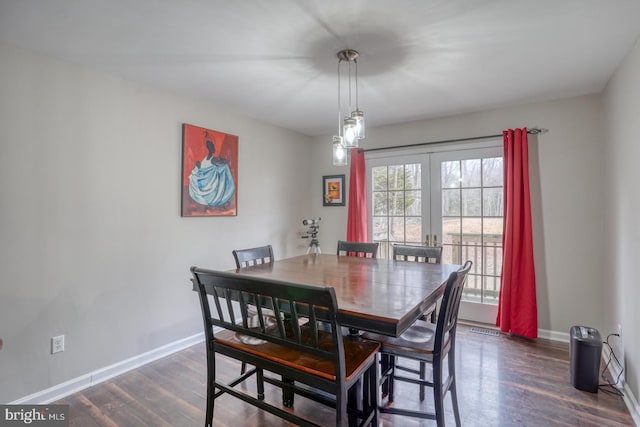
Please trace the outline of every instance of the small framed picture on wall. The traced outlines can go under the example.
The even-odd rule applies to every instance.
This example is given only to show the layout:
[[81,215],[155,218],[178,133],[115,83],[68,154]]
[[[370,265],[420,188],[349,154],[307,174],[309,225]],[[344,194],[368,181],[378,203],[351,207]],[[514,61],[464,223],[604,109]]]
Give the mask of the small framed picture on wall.
[[337,175],[323,176],[323,206],[345,206],[345,174]]

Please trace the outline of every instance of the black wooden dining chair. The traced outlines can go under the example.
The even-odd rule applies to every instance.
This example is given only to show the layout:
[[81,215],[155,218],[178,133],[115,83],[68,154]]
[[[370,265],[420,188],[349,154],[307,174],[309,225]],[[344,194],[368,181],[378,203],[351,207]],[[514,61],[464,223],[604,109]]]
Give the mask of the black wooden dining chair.
[[[204,324],[207,360],[207,389],[205,426],[212,426],[215,399],[223,394],[232,396],[297,425],[311,426],[332,425],[377,426],[377,388],[378,382],[376,358],[380,343],[358,337],[342,337],[335,288],[292,283],[191,267],[194,289],[198,291]],[[314,421],[302,416],[293,407],[284,409],[265,396],[264,382],[293,394],[297,394],[335,409],[335,419]],[[228,382],[216,377],[216,355],[223,355],[257,367]],[[244,382],[250,375],[263,376],[256,392],[247,389]],[[250,325],[247,308],[248,304],[257,308],[258,320],[257,325]],[[269,325],[264,314],[266,310],[276,312],[276,324]],[[355,384],[363,384],[361,389],[356,389]],[[263,371],[277,375],[263,375]]]
[[348,256],[362,257],[369,258],[376,258],[379,244],[377,243],[355,242],[345,241],[339,240],[337,244],[337,255]]
[[442,246],[429,246],[407,245],[393,244],[393,259],[396,260],[433,263],[439,264],[441,262],[442,252]]
[[[440,264],[442,256],[442,246],[425,246],[409,245],[393,244],[392,255],[394,260],[402,261],[423,262]],[[425,321],[427,316],[431,315],[431,322],[435,324],[436,310],[437,304],[434,304],[428,308],[423,315],[423,319]]]
[[[392,250],[393,259],[398,261],[419,262],[432,263],[441,264],[443,246],[424,246],[410,245],[394,244]],[[436,316],[437,302],[427,308],[420,318],[422,320],[426,320],[430,318],[431,323],[436,324]],[[398,363],[396,359],[385,356],[388,360],[387,363],[396,363],[395,369],[414,372],[414,369]],[[420,361],[419,366],[420,378],[424,379],[426,371],[426,362]],[[420,386],[420,396],[421,402],[424,398],[425,392],[425,386]]]
[[[437,325],[419,320],[411,326],[399,337],[393,337],[369,333],[364,333],[363,338],[379,341],[382,345],[380,356],[389,356],[391,362],[387,364],[383,363],[380,384],[388,383],[388,400],[386,405],[379,408],[381,412],[435,420],[438,426],[444,426],[444,397],[449,392],[451,396],[456,425],[461,426],[457,397],[455,371],[455,344],[458,315],[461,297],[466,277],[472,265],[472,261],[468,261],[457,271],[452,273],[447,281],[443,298],[437,319]],[[394,381],[403,381],[433,388],[435,413],[396,407],[394,403]],[[432,382],[421,378],[406,377],[398,373],[393,362],[395,358],[405,358],[425,362],[432,365]],[[444,377],[444,364],[445,360],[448,367],[448,375]],[[413,372],[419,374],[418,370]]]
[[274,260],[273,250],[271,244],[259,247],[234,250],[232,251],[236,264],[237,269],[253,265],[273,262]]
[[[273,250],[271,244],[259,247],[233,250],[232,253],[236,264],[236,268],[241,268],[254,265],[270,263],[274,261]],[[246,364],[244,361],[241,366],[241,373],[246,373]],[[253,317],[256,313],[252,310],[249,310]],[[261,376],[257,376],[258,380],[262,377]]]

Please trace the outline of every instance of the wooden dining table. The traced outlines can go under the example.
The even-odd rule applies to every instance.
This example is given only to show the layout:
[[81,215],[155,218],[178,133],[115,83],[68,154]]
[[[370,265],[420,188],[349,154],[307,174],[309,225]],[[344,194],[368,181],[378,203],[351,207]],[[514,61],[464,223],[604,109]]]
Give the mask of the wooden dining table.
[[285,282],[321,286],[329,286],[334,287],[338,303],[340,320],[342,325],[354,331],[366,331],[398,337],[442,296],[446,282],[450,274],[459,269],[460,265],[450,264],[437,264],[321,254],[309,254],[277,260],[273,262],[236,269],[235,274],[273,279]]

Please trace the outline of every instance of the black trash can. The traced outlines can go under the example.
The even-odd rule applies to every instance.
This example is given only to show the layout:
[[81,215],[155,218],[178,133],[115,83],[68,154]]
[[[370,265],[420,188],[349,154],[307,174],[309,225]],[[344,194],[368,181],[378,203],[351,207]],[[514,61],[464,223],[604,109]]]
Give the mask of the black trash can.
[[594,328],[586,326],[573,326],[570,331],[570,376],[572,385],[578,389],[594,393],[598,391],[600,363],[603,343],[599,332]]

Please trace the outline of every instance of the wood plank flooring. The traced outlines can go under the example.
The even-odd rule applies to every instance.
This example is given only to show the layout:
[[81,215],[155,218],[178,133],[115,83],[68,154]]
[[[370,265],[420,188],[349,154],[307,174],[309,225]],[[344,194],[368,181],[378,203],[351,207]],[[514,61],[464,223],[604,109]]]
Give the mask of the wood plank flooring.
[[[590,393],[577,390],[570,384],[568,344],[554,342],[541,339],[534,342],[506,335],[495,337],[470,332],[469,326],[460,325],[457,341],[457,377],[459,404],[463,426],[633,426],[633,422],[621,398],[604,392]],[[70,425],[81,427],[103,426],[132,427],[162,426],[185,427],[204,425],[206,364],[204,344],[200,344],[144,366],[55,402],[70,405]],[[214,426],[290,426],[290,424],[227,395],[216,400]],[[398,383],[395,402],[412,407],[433,408],[429,391],[424,402],[419,402],[415,385]],[[318,404],[296,396],[296,408],[318,422],[334,419],[333,411]],[[414,419],[381,413],[379,426],[436,426],[434,421]],[[240,363],[220,357],[218,375],[224,378],[233,378],[240,370]],[[455,425],[448,395],[445,404],[447,425]],[[267,398],[275,402],[279,402],[280,392],[267,386]],[[255,381],[251,380],[245,386],[253,390]]]

